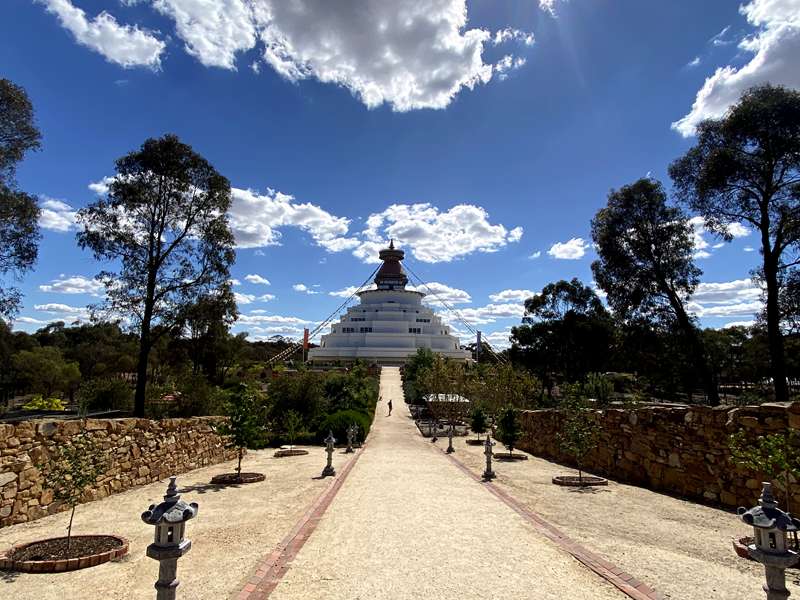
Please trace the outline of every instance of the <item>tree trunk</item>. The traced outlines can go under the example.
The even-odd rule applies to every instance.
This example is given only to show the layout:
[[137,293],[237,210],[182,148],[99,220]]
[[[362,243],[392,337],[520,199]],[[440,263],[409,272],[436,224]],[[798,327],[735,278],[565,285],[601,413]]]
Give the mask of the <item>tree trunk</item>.
[[148,277],[148,282],[145,299],[145,305],[140,334],[140,344],[137,368],[137,377],[134,404],[134,416],[141,418],[145,417],[145,401],[147,378],[148,359],[151,346],[150,334],[152,315],[153,314],[155,289],[155,272]]
[[670,301],[676,314],[679,325],[687,337],[690,346],[690,350],[701,377],[709,405],[716,406],[720,405],[720,400],[715,378],[709,367],[703,342],[700,337],[698,329],[694,325],[686,312],[680,299],[670,294]]
[[67,531],[67,558],[71,557],[70,556],[71,544],[71,532],[74,516],[76,505],[73,504],[72,506],[70,518]]
[[237,473],[237,478],[241,480],[241,465],[243,450],[240,446],[240,448],[238,448],[238,462],[236,471]]
[[773,381],[775,396],[775,401],[780,402],[788,401],[789,395],[786,377],[786,370],[783,337],[780,328],[780,317],[778,301],[779,289],[777,271],[777,261],[765,252],[764,265],[764,276],[767,288],[767,298],[766,302],[768,343],[770,358],[770,371]]

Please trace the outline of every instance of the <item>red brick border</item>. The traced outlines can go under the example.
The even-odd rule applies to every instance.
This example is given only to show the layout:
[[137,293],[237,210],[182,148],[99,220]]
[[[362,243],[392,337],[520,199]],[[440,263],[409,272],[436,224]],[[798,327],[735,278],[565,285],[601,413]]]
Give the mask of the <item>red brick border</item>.
[[635,600],[662,600],[662,596],[655,590],[626,572],[576,542],[500,488],[491,482],[486,482],[463,463],[440,448],[443,454],[456,466],[466,474],[475,480],[482,483],[487,490],[532,524],[537,531],[552,541],[594,572],[608,581],[629,597]]
[[277,586],[289,568],[291,563],[305,543],[315,530],[319,522],[363,452],[367,442],[365,442],[348,463],[317,498],[309,509],[271,553],[263,558],[257,566],[255,572],[235,597],[238,600],[266,600]]

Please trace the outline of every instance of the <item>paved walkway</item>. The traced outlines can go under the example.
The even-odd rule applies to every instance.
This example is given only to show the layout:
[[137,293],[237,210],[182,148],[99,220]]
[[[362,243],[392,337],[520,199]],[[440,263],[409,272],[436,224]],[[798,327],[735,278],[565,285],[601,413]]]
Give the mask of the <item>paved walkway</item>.
[[381,375],[381,396],[393,400],[394,414],[388,418],[386,404],[380,404],[367,448],[312,534],[299,551],[288,571],[269,598],[273,600],[314,599],[371,600],[407,598],[444,599],[485,598],[524,599],[618,599],[627,597],[534,529],[526,519],[447,460],[438,449],[418,435],[403,398],[399,370],[385,367]]

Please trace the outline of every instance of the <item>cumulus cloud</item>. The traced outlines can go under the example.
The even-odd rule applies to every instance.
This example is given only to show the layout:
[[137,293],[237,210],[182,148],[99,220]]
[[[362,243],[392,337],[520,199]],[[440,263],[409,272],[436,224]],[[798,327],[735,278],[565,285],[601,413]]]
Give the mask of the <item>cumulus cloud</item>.
[[415,286],[411,285],[406,288],[412,291],[417,291],[427,295],[424,301],[430,304],[437,305],[441,305],[445,303],[449,305],[470,303],[472,299],[469,293],[464,290],[452,287],[439,282],[430,282],[425,285]]
[[[353,294],[360,289],[356,286],[349,286],[339,290],[328,292],[328,295],[336,297],[349,298]],[[376,289],[376,287],[374,284],[370,284],[361,289],[361,291]]]
[[552,245],[547,252],[552,258],[566,260],[575,260],[583,258],[590,244],[581,237],[573,238],[566,242],[558,242]]
[[249,294],[234,292],[234,298],[238,305],[246,305],[251,304],[257,301],[266,302],[274,299],[276,297],[271,294],[265,294],[261,295]]
[[47,322],[60,321],[72,322],[75,321],[87,321],[89,318],[89,311],[84,307],[76,307],[60,303],[48,303],[44,304],[37,304],[33,306],[36,311],[55,316]]
[[[184,49],[205,66],[236,70],[237,56],[257,48],[261,59],[249,63],[256,74],[263,63],[291,82],[312,78],[345,88],[370,109],[386,104],[396,111],[446,108],[460,91],[490,82],[497,67],[483,58],[486,46],[501,44],[533,45],[533,35],[509,27],[495,32],[467,27],[468,13],[466,0],[352,0],[333,2],[326,0],[220,0],[216,2],[192,0],[152,0],[153,9],[175,22],[175,35],[183,41]],[[152,34],[135,26],[120,25],[105,11],[92,21],[68,0],[41,0],[80,41],[122,66],[144,65],[157,69],[165,44]],[[511,54],[512,67],[521,67],[525,59]],[[554,0],[542,0],[542,7],[552,12]]]
[[250,313],[240,315],[237,323],[243,325],[306,325],[312,322],[298,317],[277,315],[262,314],[262,311],[251,311]]
[[271,285],[270,281],[260,275],[256,274],[247,274],[244,279],[249,282],[255,284],[267,285]]
[[296,227],[310,234],[316,244],[332,252],[355,247],[358,242],[340,239],[348,232],[350,220],[343,217],[337,217],[318,206],[310,203],[297,203],[293,196],[269,189],[264,195],[251,190],[232,188],[233,201],[230,211],[230,223],[239,248],[253,248],[280,245],[281,227]]
[[[457,312],[459,316],[472,326],[494,323],[499,319],[513,319],[519,321],[524,315],[524,306],[520,303],[491,303],[481,307],[475,307],[459,308]],[[457,317],[449,313],[442,313],[442,318],[449,322],[458,322]]]
[[90,20],[82,9],[75,7],[70,0],[37,0],[45,6],[47,11],[57,16],[62,26],[74,36],[77,42],[99,53],[109,61],[126,68],[142,66],[157,70],[160,66],[161,55],[165,48],[165,43],[151,33],[136,26],[124,25],[117,22],[114,16],[105,11],[100,12],[95,18]]
[[61,200],[50,198],[46,196],[41,196],[39,224],[41,228],[59,232],[67,232],[75,227],[76,215],[76,211],[68,204]]
[[542,251],[538,250],[534,252],[527,258],[534,260],[540,258],[542,253],[540,252]]
[[292,285],[293,290],[298,292],[307,294],[312,295],[318,294],[319,292],[310,288],[311,287],[301,283]]
[[[689,219],[689,223],[693,229],[694,259],[705,259],[712,256],[712,250],[718,249],[725,245],[723,242],[712,245],[708,242],[705,236],[710,233],[707,228],[704,218],[700,216],[696,216]],[[753,232],[748,228],[739,222],[735,222],[728,225],[727,230],[729,235],[734,238],[739,238],[748,236]]]
[[492,294],[488,297],[494,302],[518,302],[522,303],[529,298],[535,295],[537,292],[525,289],[508,289]]
[[[721,117],[731,105],[735,103],[746,89],[759,84],[769,83],[796,88],[800,87],[800,71],[797,60],[800,55],[800,0],[753,0],[740,7],[740,11],[750,25],[756,28],[755,32],[739,41],[740,50],[752,56],[748,62],[740,67],[728,65],[718,68],[713,75],[707,78],[703,86],[698,92],[690,112],[682,118],[672,124],[672,128],[685,137],[692,136],[698,124],[704,119]],[[726,43],[727,28],[711,40],[712,44]]]
[[524,232],[520,226],[509,230],[503,225],[490,223],[488,213],[481,207],[465,204],[457,205],[444,212],[428,203],[420,204],[394,204],[382,212],[370,215],[366,221],[367,226],[363,233],[364,239],[353,253],[364,262],[378,262],[378,252],[389,238],[394,238],[398,244],[409,248],[415,259],[428,263],[447,262],[474,252],[495,252],[509,243],[518,242]]
[[103,283],[97,280],[78,275],[68,277],[62,274],[58,278],[53,280],[48,284],[43,284],[38,287],[41,291],[50,293],[73,294],[85,294],[93,296],[101,296],[105,287]]

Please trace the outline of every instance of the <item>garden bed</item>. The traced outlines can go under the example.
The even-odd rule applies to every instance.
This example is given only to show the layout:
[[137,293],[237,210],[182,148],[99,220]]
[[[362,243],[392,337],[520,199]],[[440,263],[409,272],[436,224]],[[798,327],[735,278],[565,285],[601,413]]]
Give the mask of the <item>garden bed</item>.
[[608,480],[604,478],[590,475],[584,475],[580,477],[576,476],[554,476],[552,479],[552,483],[562,486],[573,487],[580,487],[603,486],[608,485]]
[[244,472],[240,474],[234,473],[226,473],[213,476],[210,482],[215,485],[232,485],[253,483],[263,481],[265,480],[265,474],[252,472],[248,473]]
[[508,452],[499,452],[493,454],[493,457],[498,460],[505,461],[515,461],[528,460],[528,456],[526,454],[522,454],[516,453],[512,454]]
[[467,445],[476,446],[482,446],[485,444],[485,440],[467,439],[466,442]]
[[306,455],[309,453],[307,450],[299,449],[280,449],[275,452],[273,456],[277,458],[296,456]]
[[71,538],[69,555],[67,552],[67,537],[49,538],[15,546],[0,556],[0,569],[33,573],[49,573],[70,571],[99,565],[122,557],[128,552],[129,544],[126,539],[115,535],[76,535]]

